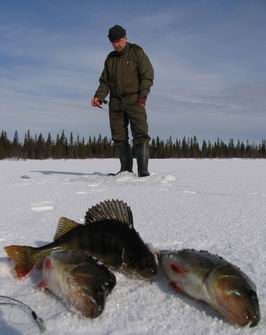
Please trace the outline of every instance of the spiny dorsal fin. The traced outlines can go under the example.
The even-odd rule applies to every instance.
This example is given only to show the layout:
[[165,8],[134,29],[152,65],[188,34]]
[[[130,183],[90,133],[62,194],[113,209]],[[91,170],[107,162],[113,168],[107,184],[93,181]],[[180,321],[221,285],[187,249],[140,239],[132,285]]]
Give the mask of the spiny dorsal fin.
[[52,240],[56,241],[57,240],[71,230],[77,227],[81,226],[82,225],[72,220],[65,217],[61,217],[59,220],[56,232],[55,231],[54,239]]
[[116,220],[122,223],[128,224],[130,228],[133,228],[133,216],[130,208],[125,202],[117,200],[111,199],[113,200],[107,200],[96,205],[92,207],[86,212],[85,219],[85,224],[87,224],[103,220]]

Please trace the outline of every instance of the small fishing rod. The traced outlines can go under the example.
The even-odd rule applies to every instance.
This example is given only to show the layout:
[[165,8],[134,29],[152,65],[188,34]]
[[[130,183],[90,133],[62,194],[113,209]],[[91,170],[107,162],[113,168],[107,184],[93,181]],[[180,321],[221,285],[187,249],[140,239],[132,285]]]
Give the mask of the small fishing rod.
[[[109,111],[107,109],[100,105],[98,105],[98,108],[100,108],[107,113],[109,113]],[[108,102],[108,101],[104,99],[102,102],[102,103],[106,105]]]
[[41,333],[45,331],[46,328],[45,327],[43,319],[39,317],[38,316],[34,310],[33,310],[27,305],[21,301],[18,300],[14,298],[2,295],[0,295],[0,305],[3,305],[16,306],[20,308],[29,314],[30,314],[34,321],[38,327]]

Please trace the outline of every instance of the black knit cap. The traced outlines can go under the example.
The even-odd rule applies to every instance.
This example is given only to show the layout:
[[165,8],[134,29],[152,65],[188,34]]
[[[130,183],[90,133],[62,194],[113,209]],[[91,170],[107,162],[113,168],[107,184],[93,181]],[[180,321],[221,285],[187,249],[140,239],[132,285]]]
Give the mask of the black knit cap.
[[116,41],[114,40],[118,40],[126,36],[126,30],[122,27],[120,25],[116,25],[112,27],[109,30],[109,32],[108,37],[111,42]]

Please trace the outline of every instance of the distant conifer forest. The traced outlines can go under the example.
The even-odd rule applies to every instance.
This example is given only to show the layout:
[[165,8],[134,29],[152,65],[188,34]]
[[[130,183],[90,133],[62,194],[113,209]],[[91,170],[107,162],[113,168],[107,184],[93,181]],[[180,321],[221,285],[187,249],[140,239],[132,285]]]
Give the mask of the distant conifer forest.
[[[19,159],[48,159],[46,158],[61,159],[109,158],[118,157],[112,140],[102,136],[85,138],[78,136],[74,138],[72,132],[68,138],[63,131],[54,138],[50,133],[45,137],[41,134],[32,136],[29,130],[25,133],[23,142],[19,140],[18,130],[14,132],[14,137],[9,139],[6,131],[1,131],[0,142],[0,159],[12,158]],[[170,137],[166,140],[162,140],[158,136],[150,140],[150,158],[266,158],[266,140],[263,140],[259,143],[250,143],[248,140],[244,142],[239,140],[230,140],[226,143],[220,139],[212,142],[204,140],[199,144],[196,136],[179,139],[173,139]]]

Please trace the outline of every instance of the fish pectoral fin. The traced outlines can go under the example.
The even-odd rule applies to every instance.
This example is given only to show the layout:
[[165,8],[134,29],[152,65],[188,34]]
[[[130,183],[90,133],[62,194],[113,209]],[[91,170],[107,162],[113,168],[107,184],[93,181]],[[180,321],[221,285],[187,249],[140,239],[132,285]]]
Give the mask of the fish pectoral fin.
[[82,224],[80,224],[73,220],[69,219],[65,217],[61,217],[59,220],[57,228],[53,240],[55,241],[57,240],[70,231],[80,226],[82,226]]
[[40,282],[37,286],[39,288],[48,288],[48,284],[47,281],[44,280]]
[[188,272],[186,268],[180,265],[178,265],[174,263],[173,262],[170,266],[172,271],[177,274],[182,275],[180,276],[185,276],[187,272]]
[[41,271],[43,267],[43,263],[41,262],[39,262],[35,264],[34,268],[39,271]]
[[133,228],[133,217],[132,212],[130,208],[125,202],[117,200],[111,199],[113,200],[107,200],[96,205],[92,207],[86,212],[85,219],[85,224],[87,224],[104,220],[116,220],[129,226],[129,228]]

